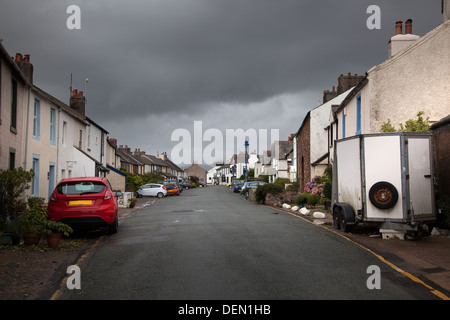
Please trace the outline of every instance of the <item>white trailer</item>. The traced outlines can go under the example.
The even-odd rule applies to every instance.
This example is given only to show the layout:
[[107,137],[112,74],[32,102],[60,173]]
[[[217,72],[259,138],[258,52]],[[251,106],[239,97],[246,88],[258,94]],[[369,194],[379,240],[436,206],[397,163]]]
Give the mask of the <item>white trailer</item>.
[[432,222],[436,220],[433,184],[434,179],[433,168],[432,135],[427,133],[385,133],[381,134],[368,134],[337,140],[334,146],[332,208],[334,226],[346,232],[350,231],[354,225],[361,222],[379,225],[381,234],[396,233],[404,236],[408,231],[415,235],[421,231],[422,224]]

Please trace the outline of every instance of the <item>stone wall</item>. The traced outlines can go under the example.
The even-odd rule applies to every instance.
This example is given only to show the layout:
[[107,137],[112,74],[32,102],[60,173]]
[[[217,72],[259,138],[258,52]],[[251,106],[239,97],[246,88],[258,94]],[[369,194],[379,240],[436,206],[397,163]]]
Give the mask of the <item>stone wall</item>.
[[268,194],[266,195],[265,204],[268,205],[277,206],[281,207],[283,203],[294,204],[297,196],[297,191],[287,190],[286,190],[281,193],[273,195],[274,194]]

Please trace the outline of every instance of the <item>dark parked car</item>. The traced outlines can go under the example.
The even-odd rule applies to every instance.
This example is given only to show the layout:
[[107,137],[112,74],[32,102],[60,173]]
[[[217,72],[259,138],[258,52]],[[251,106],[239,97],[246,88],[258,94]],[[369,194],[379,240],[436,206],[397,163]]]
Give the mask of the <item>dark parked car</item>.
[[232,186],[233,192],[240,192],[242,188],[243,184],[241,181],[237,180],[235,181],[234,181]]
[[100,228],[108,228],[111,233],[117,232],[118,224],[118,203],[117,198],[122,193],[114,193],[109,182],[106,178],[94,177],[80,177],[78,178],[70,178],[60,181],[51,195],[49,199],[47,210],[48,217],[52,220],[62,222],[68,224],[74,229],[79,228],[95,229]]
[[189,189],[191,186],[189,181],[182,181],[180,184],[181,187],[187,189]]

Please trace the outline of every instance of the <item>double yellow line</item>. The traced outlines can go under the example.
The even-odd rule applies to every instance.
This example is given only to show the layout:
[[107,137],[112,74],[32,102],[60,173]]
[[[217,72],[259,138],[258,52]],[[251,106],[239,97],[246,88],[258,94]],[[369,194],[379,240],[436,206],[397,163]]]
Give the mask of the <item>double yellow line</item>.
[[435,289],[421,280],[415,276],[407,272],[390,262],[380,255],[376,253],[359,243],[330,228],[320,225],[318,225],[308,219],[293,213],[289,211],[280,209],[265,205],[262,206],[282,212],[303,220],[308,222],[316,226],[320,227],[329,231],[345,239],[350,242],[355,244],[373,255],[386,264],[398,272],[404,275],[413,281],[422,285],[429,289],[431,293],[443,300],[450,300],[450,298],[441,292]]

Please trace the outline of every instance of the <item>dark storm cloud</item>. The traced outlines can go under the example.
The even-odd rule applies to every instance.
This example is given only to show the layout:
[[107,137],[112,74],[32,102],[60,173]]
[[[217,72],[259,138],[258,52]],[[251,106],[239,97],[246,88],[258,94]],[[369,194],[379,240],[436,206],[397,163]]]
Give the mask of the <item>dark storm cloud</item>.
[[[205,121],[213,106],[221,103],[245,106],[255,102],[270,108],[263,102],[280,95],[305,93],[296,113],[297,119],[290,131],[296,131],[304,113],[316,105],[324,90],[337,84],[337,77],[342,73],[362,73],[386,59],[388,39],[393,35],[395,20],[414,19],[414,33],[422,35],[441,22],[440,0],[413,1],[409,0],[341,0],[167,0],[97,1],[3,0],[0,4],[0,35],[6,48],[12,55],[16,52],[30,53],[35,69],[35,84],[64,101],[68,101],[71,72],[73,76],[73,87],[85,90],[85,78],[90,78],[87,87],[87,114],[101,123],[128,125],[133,127],[133,120],[150,118],[165,119],[178,115],[192,116]],[[367,7],[373,4],[381,7],[381,30],[370,30],[366,27]],[[81,30],[66,29],[67,7],[72,4],[78,5],[81,10]],[[122,138],[131,140],[131,134],[127,131]],[[283,118],[278,126],[283,127]]]

